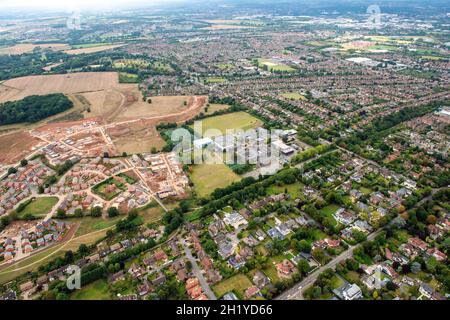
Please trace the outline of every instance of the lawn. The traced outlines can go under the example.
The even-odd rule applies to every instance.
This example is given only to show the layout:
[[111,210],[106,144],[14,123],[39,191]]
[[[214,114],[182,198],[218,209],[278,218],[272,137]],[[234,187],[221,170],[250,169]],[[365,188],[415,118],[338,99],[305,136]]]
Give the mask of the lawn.
[[228,292],[232,291],[236,291],[238,293],[243,297],[244,297],[244,293],[246,289],[252,286],[251,282],[246,275],[240,274],[239,274],[220,282],[212,287],[212,288],[214,292],[219,298]]
[[33,215],[34,217],[41,218],[47,215],[56,204],[58,202],[58,198],[56,197],[39,197],[41,198],[37,198],[31,202],[26,206],[24,210],[19,213],[18,216],[19,219],[24,217],[28,215]]
[[218,188],[222,188],[240,180],[240,177],[233,172],[227,165],[223,164],[203,164],[194,166],[191,176],[192,181],[196,192],[199,196],[203,197],[208,195]]
[[289,92],[287,93],[281,93],[280,96],[286,98],[286,99],[295,100],[306,100],[306,98],[302,95],[298,93],[293,92]]
[[334,219],[333,214],[340,208],[339,206],[335,204],[332,204],[325,207],[320,210],[321,213],[327,215],[325,216],[332,218],[335,223],[336,225],[337,223],[338,222]]
[[280,194],[285,192],[286,188],[289,195],[290,195],[292,199],[298,199],[301,194],[303,185],[300,183],[293,183],[295,184],[288,185],[284,185],[280,186],[274,185],[270,186],[267,190],[268,195],[273,195]]
[[[212,137],[226,134],[226,129],[231,130],[246,130],[259,127],[264,124],[258,119],[245,112],[235,112],[232,113],[211,117],[201,120],[202,128],[194,128],[194,126],[191,126],[197,133],[206,137]],[[206,132],[211,129],[215,129],[216,132],[218,129],[221,133],[211,132]]]
[[109,292],[108,284],[106,280],[98,280],[94,282],[85,286],[79,290],[74,291],[70,296],[70,300],[110,300],[111,296]]

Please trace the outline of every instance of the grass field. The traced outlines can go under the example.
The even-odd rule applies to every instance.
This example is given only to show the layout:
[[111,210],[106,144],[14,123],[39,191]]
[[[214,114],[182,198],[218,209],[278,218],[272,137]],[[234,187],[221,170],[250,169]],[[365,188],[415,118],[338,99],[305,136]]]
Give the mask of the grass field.
[[80,219],[74,220],[76,219],[70,220],[76,222],[80,222],[80,225],[75,235],[76,237],[91,233],[92,232],[101,230],[110,227],[114,225],[124,217],[119,216],[117,217],[112,218],[106,220],[101,217],[84,217]]
[[300,196],[302,189],[302,184],[298,183],[294,183],[296,184],[278,186],[274,185],[270,186],[267,190],[268,194],[270,195],[274,195],[278,194],[283,193],[285,192],[285,188],[290,195],[292,199],[296,199]]
[[83,45],[77,45],[72,47],[72,49],[63,51],[67,54],[74,55],[76,55],[94,53],[103,51],[110,50],[124,46],[124,44],[111,44],[107,45],[101,44],[85,44]]
[[18,214],[18,218],[22,218],[28,215],[33,215],[34,217],[41,218],[48,214],[58,201],[58,197],[39,197],[41,198],[37,198],[25,207],[25,209]]
[[203,197],[208,195],[218,188],[222,188],[227,186],[235,182],[240,180],[240,177],[233,172],[227,165],[223,164],[203,164],[194,166],[193,171],[191,175],[191,179],[194,184],[195,190],[199,196]]
[[257,59],[258,65],[261,69],[262,68],[266,67],[267,69],[268,70],[272,72],[292,72],[296,71],[295,69],[289,66],[276,62],[273,61],[269,59]]
[[243,297],[246,289],[252,286],[251,282],[246,275],[240,274],[239,274],[220,282],[212,287],[213,290],[218,297],[222,296],[228,292],[232,291],[236,291],[237,292]]
[[[198,130],[197,133],[206,137],[212,137],[225,134],[227,129],[240,130],[246,130],[259,127],[264,124],[258,119],[245,112],[236,112],[223,115],[217,116],[212,117],[201,120],[202,124],[202,132],[193,126],[191,126],[194,130]],[[206,131],[211,130],[210,133]]]
[[122,72],[120,72],[119,75],[119,83],[138,83],[139,81],[139,79],[138,75]]
[[[214,113],[215,112],[228,109],[230,107],[229,105],[219,104],[210,104],[207,108],[206,106],[203,112],[206,115],[210,115]],[[209,111],[206,111],[206,107],[207,109]]]
[[[64,245],[60,244],[49,249],[38,253],[22,260],[15,264],[4,269],[0,270],[0,284],[5,283],[25,273],[37,270],[39,266],[49,262],[59,256],[64,254],[64,250],[54,253],[58,250]],[[24,269],[16,270],[20,268]],[[41,261],[39,260],[44,259]]]
[[111,296],[109,290],[107,281],[102,279],[103,280],[98,280],[83,287],[79,290],[74,291],[70,296],[70,300],[107,300],[111,299]]

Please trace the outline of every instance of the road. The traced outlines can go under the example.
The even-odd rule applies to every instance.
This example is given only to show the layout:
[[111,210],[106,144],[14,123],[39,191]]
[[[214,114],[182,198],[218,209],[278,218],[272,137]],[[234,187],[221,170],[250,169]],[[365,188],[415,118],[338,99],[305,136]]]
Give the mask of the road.
[[207,297],[211,300],[217,300],[217,298],[212,290],[201,272],[201,270],[193,256],[191,251],[187,244],[186,243],[184,238],[181,242],[185,251],[186,256],[192,264],[192,271],[199,281],[202,288]]
[[[322,266],[310,274],[304,279],[300,282],[296,284],[290,289],[275,298],[275,300],[303,300],[302,292],[304,288],[308,287],[314,283],[319,275],[327,269],[336,267],[340,262],[344,261],[349,258],[353,255],[353,250],[362,245],[360,244],[351,246],[345,251],[336,257],[327,264]],[[366,240],[371,241],[375,239],[377,235],[381,233],[383,229],[379,229],[368,236]]]

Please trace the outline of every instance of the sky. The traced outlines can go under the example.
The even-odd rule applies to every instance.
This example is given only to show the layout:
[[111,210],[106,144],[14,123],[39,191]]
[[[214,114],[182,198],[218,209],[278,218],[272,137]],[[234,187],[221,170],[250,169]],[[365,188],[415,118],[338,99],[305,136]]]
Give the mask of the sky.
[[72,8],[76,7],[80,9],[87,8],[108,8],[125,5],[145,4],[166,3],[173,2],[177,0],[11,0],[0,0],[0,8],[20,8],[55,9],[59,9]]

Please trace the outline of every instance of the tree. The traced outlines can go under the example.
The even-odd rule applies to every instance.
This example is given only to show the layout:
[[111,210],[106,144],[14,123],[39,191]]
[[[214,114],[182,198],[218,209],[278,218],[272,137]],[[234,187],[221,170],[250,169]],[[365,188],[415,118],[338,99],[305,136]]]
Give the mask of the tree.
[[93,207],[92,207],[90,211],[90,215],[93,217],[100,217],[102,214],[102,208],[101,208],[97,206]]
[[29,162],[25,159],[23,159],[20,161],[20,165],[23,167],[25,167],[28,163]]
[[57,212],[57,217],[58,219],[62,219],[66,218],[66,214],[65,210],[61,209],[58,209]]
[[115,217],[119,215],[119,210],[115,207],[110,207],[107,212],[109,217],[111,218]]

